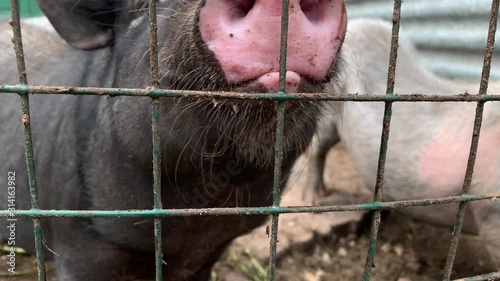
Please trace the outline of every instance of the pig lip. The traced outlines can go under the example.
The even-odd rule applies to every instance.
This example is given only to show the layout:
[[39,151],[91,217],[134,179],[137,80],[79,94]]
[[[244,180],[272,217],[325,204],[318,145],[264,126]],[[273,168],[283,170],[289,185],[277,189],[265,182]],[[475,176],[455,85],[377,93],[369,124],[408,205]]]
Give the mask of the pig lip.
[[[223,113],[224,112],[231,114],[244,115],[251,120],[257,120],[262,115],[267,116],[266,120],[270,122],[274,120],[277,116],[277,101],[269,99],[255,99],[251,98],[243,99],[227,99],[221,98],[214,101],[214,99],[209,97],[202,98],[205,110],[212,111],[215,107],[220,108],[219,112]],[[223,87],[218,89],[218,91],[234,92],[239,93],[249,93],[254,94],[257,96],[263,93],[270,93],[266,87],[257,81],[257,79],[253,79],[244,83],[232,84],[227,84]],[[320,92],[322,89],[322,83],[308,78],[301,77],[296,93],[309,93]],[[285,107],[286,112],[292,114],[296,112],[299,114],[304,109],[304,105],[311,103],[311,101],[297,100],[290,100],[286,102]],[[198,98],[189,97],[187,100],[194,101],[200,98]],[[292,95],[295,93],[286,93]],[[263,120],[258,121],[263,123]]]
[[[264,99],[266,100],[222,100],[221,103],[227,105],[245,105],[248,109],[258,111],[264,110],[268,113],[277,114],[276,100]],[[257,79],[253,79],[244,83],[239,83],[233,86],[231,90],[235,92],[253,93],[258,96],[264,93],[277,93],[275,92],[270,92],[266,86],[257,81]],[[297,93],[310,93],[319,92],[322,90],[321,83],[316,82],[312,79],[301,76],[299,84],[297,88]],[[307,101],[294,100],[286,101],[285,108],[287,112],[291,113],[300,108],[300,105]],[[292,95],[296,92],[290,92],[289,95]]]
[[[277,93],[269,91],[267,87],[259,82],[258,83],[258,78],[235,84],[231,88],[236,92],[242,92],[258,94],[267,93]],[[310,93],[317,92],[321,91],[321,87],[317,85],[322,83],[317,82],[313,79],[308,78],[303,76],[302,75],[299,83],[297,93]],[[293,95],[293,92],[287,92],[287,94]]]

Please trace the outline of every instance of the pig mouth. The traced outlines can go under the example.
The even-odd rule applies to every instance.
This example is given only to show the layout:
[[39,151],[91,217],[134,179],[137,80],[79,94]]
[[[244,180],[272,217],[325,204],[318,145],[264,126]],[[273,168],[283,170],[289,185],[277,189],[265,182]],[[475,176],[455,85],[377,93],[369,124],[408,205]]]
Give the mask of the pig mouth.
[[[280,84],[279,79],[277,79],[268,83],[264,80],[268,80],[270,76],[278,76],[278,73],[269,73],[261,76],[257,78],[241,83],[236,84],[232,87],[234,92],[242,92],[258,94],[261,93],[278,93],[280,90]],[[322,90],[321,82],[316,82],[315,80],[305,77],[301,76],[297,76],[292,79],[285,78],[285,93],[292,95],[295,93],[309,93],[318,92]]]
[[[277,108],[278,100],[270,98],[258,98],[265,93],[280,93],[279,72],[271,72],[251,80],[240,83],[230,84],[224,89],[231,92],[237,92],[254,94],[257,98],[239,99],[222,99],[216,103],[216,106],[230,108],[235,114],[240,111],[248,113],[253,112],[259,114],[247,114],[246,118],[254,119],[255,116],[266,116],[273,119],[277,113]],[[324,82],[314,80],[310,78],[304,77],[288,70],[285,80],[285,92],[289,95],[294,95],[294,93],[313,93],[322,91]],[[288,113],[293,113],[302,110],[306,104],[310,106],[316,101],[294,100],[286,100],[285,108]]]

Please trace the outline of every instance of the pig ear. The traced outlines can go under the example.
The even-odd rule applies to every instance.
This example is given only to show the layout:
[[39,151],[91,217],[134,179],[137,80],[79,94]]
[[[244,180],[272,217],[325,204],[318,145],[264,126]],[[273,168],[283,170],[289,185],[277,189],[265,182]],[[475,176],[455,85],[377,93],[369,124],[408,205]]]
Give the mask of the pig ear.
[[125,0],[38,0],[39,6],[62,38],[75,48],[88,50],[95,49],[109,45],[112,41],[114,37],[114,26],[119,14],[123,8]]

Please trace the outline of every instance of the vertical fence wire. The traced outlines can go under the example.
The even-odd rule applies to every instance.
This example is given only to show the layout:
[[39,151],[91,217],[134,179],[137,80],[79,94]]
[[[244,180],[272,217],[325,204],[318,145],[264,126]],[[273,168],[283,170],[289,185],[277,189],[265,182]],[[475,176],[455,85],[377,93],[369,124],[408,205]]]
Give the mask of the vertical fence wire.
[[[392,102],[386,102],[384,112],[383,124],[377,172],[377,176],[374,195],[374,202],[379,203],[382,199],[382,193],[384,185],[384,176],[386,156],[388,147],[389,136],[392,113]],[[394,95],[395,73],[398,47],[400,23],[400,16],[402,0],[394,0],[393,21],[390,56],[388,71],[387,88],[386,95]],[[363,281],[369,281],[371,276],[371,271],[374,266],[374,261],[376,249],[376,245],[378,232],[381,221],[381,211],[375,211],[372,216],[371,229],[370,233],[368,253],[364,271]]]
[[[481,79],[479,93],[479,95],[486,95],[489,79],[492,58],[494,49],[495,35],[497,27],[498,16],[499,0],[492,0],[492,4],[490,21],[486,48]],[[474,167],[477,154],[478,144],[481,130],[482,120],[485,102],[478,102],[475,115],[473,132],[469,156],[463,185],[462,194],[467,194],[470,188],[474,171]],[[445,268],[445,272],[443,277],[443,281],[449,281],[451,277],[453,266],[460,237],[465,213],[466,206],[466,202],[460,202],[452,235],[452,237]]]
[[[29,98],[28,94],[20,94],[21,101],[22,121],[24,128],[24,139],[25,157],[27,169],[31,203],[32,210],[39,210],[39,204],[34,161],[30,117],[29,102]],[[13,40],[16,57],[19,80],[20,85],[28,85],[22,40],[20,21],[18,0],[11,0],[11,19],[10,23],[13,29]],[[39,281],[46,281],[45,262],[41,222],[41,218],[34,218],[33,221],[34,226],[35,246],[37,261],[37,272]]]
[[[273,193],[273,207],[280,207],[280,188],[283,154],[282,156],[285,115],[285,109],[286,101],[277,101],[277,120],[275,136],[275,161],[274,170]],[[283,0],[282,3],[281,29],[280,48],[280,68],[279,72],[280,94],[286,94],[286,71],[287,43],[288,33],[289,11],[289,0]],[[278,232],[279,214],[274,214],[273,213],[271,223],[270,256],[268,274],[268,281],[274,281],[276,262],[276,254],[278,239]]]
[[[161,192],[161,158],[160,145],[159,122],[159,111],[160,105],[158,96],[157,98],[152,98],[152,130],[153,152],[153,171],[154,183],[153,187],[154,197],[154,210],[158,210],[162,209]],[[149,0],[150,45],[149,51],[150,55],[150,71],[153,88],[159,88],[158,54],[157,41],[157,27],[156,4],[156,0]],[[162,223],[161,218],[154,218],[155,259],[155,281],[162,281],[162,263],[163,259],[162,242]]]

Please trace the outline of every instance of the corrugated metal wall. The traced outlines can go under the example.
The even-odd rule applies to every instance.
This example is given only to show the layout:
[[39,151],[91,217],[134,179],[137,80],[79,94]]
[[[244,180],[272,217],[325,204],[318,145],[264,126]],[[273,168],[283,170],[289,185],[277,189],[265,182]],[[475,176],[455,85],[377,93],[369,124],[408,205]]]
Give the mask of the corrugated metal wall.
[[[491,0],[404,0],[401,13],[401,36],[407,36],[415,43],[422,53],[422,58],[427,67],[439,75],[456,78],[480,79],[488,29],[491,6]],[[393,0],[346,0],[349,19],[360,18],[379,18],[391,21],[394,2]],[[491,79],[500,79],[500,55],[496,50],[493,58]],[[497,38],[494,49],[498,50],[500,43],[500,39],[497,31]]]

